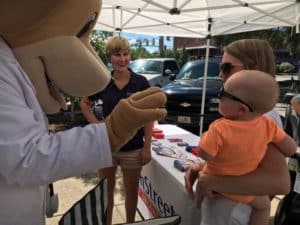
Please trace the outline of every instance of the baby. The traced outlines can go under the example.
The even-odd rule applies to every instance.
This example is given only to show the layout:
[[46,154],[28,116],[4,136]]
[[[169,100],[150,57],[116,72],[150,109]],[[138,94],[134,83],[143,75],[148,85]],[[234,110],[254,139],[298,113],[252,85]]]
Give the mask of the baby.
[[[265,154],[268,144],[272,143],[278,148],[280,152],[286,156],[291,156],[296,150],[296,142],[289,136],[271,120],[264,116],[263,114],[271,110],[277,102],[279,91],[277,83],[272,76],[263,72],[254,70],[243,70],[231,76],[224,85],[219,94],[219,111],[223,118],[217,120],[212,123],[206,133],[204,133],[199,142],[198,150],[200,155],[206,162],[202,173],[213,175],[223,175],[238,176],[254,171],[258,166]],[[270,206],[270,202],[268,196],[257,196],[235,195],[220,193],[220,197],[211,199],[204,198],[201,208],[202,212],[202,219],[204,224],[212,224],[210,215],[211,207],[215,207],[221,200],[233,202],[239,213],[249,214],[251,211],[250,222],[248,215],[240,224],[261,225],[268,224]],[[221,211],[220,214],[214,214],[214,217],[222,216]],[[207,203],[215,200],[213,204]],[[228,220],[223,222],[228,225]]]

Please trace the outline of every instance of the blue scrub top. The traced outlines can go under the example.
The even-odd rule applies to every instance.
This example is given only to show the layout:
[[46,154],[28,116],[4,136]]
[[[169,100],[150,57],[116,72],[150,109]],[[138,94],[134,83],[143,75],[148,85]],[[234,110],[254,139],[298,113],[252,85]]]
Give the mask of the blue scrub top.
[[[103,103],[103,114],[105,118],[111,113],[115,106],[120,100],[128,97],[135,92],[142,91],[150,87],[148,82],[146,78],[142,76],[135,73],[129,69],[131,73],[130,79],[127,85],[122,88],[121,90],[115,85],[112,79],[109,84],[103,91],[99,92],[94,95],[88,97],[90,101],[95,101],[101,99]],[[121,151],[129,151],[139,149],[144,146],[143,136],[144,138],[144,128],[141,128],[133,138],[119,150]]]

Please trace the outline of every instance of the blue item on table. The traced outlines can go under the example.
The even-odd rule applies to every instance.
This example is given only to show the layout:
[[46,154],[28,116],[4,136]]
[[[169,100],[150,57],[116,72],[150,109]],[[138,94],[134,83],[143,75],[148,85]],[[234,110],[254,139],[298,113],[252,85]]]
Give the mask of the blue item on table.
[[188,145],[187,147],[186,145],[186,151],[189,152],[198,157],[200,157],[199,153],[197,149],[197,146],[192,146]]
[[184,164],[182,160],[174,160],[174,167],[178,169],[183,172],[185,171]]
[[187,145],[185,149],[187,152],[192,152],[193,149],[197,147],[198,146],[195,146]]

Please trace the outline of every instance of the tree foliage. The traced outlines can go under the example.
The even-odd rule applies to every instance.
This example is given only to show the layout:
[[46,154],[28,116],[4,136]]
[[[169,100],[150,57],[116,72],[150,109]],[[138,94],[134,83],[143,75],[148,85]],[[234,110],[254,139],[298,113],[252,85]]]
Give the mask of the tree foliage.
[[164,52],[165,57],[168,57],[177,59],[178,63],[179,63],[180,67],[183,66],[184,63],[187,62],[188,58],[188,55],[184,49],[166,49]]
[[212,38],[212,41],[215,46],[222,48],[226,45],[236,40],[242,39],[257,38],[268,40],[271,45],[274,49],[288,49],[291,57],[300,57],[300,34],[296,34],[294,30],[294,28],[285,28],[281,27],[279,28],[271,29],[267,30],[263,30],[248,32],[240,33],[225,35],[216,36]]
[[113,35],[113,33],[112,32],[100,31],[96,31],[94,30],[91,36],[90,42],[92,46],[97,53],[98,55],[102,60],[105,65],[109,64],[108,63],[108,60],[105,54],[105,40]]
[[153,54],[152,54],[145,49],[147,48],[142,47],[138,47],[136,48],[132,48],[131,51],[131,56],[132,60],[142,58],[152,58],[154,57]]

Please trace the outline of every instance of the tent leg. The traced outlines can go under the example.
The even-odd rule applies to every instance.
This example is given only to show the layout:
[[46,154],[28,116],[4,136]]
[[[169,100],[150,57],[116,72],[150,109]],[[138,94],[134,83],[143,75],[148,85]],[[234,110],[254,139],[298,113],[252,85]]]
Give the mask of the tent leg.
[[200,126],[199,132],[199,136],[201,136],[203,131],[204,113],[205,106],[206,90],[207,78],[208,64],[209,58],[209,54],[210,38],[207,38],[206,48],[205,63],[204,71],[203,86],[202,95],[201,108],[200,117],[199,128]]

